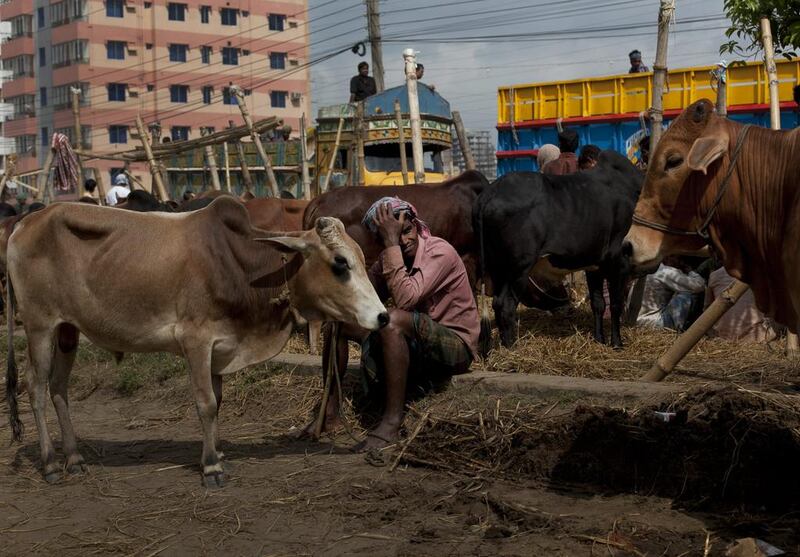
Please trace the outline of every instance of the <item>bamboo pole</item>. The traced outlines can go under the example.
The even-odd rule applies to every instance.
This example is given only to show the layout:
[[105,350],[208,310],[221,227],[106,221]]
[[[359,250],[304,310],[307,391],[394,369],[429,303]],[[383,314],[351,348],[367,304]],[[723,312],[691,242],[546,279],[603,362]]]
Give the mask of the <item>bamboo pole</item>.
[[659,9],[657,45],[653,79],[653,92],[651,116],[652,125],[650,153],[654,153],[662,134],[663,112],[663,93],[667,75],[667,61],[669,30],[669,25],[675,10],[675,0],[661,0]]
[[300,143],[301,170],[302,182],[302,194],[304,199],[311,199],[310,184],[311,182],[308,162],[307,147],[307,134],[305,114],[302,114],[300,120]]
[[331,174],[333,170],[337,156],[338,149],[340,142],[342,127],[343,129],[344,118],[340,117],[339,121],[334,145],[330,155],[327,172],[323,178],[323,182],[321,185],[321,193],[327,192],[329,187]]
[[452,114],[453,122],[457,135],[459,141],[459,145],[465,161],[466,170],[475,170],[476,167],[474,159],[460,114],[458,111],[453,111]]
[[364,101],[358,101],[356,108],[356,117],[354,131],[356,138],[357,163],[357,168],[358,186],[365,186],[365,173],[366,169],[365,164],[364,137]]
[[225,159],[225,183],[227,192],[231,192],[231,186],[229,156],[229,152],[228,143],[224,141],[223,146],[223,155]]
[[48,153],[44,164],[40,172],[37,177],[37,183],[38,189],[35,198],[38,201],[48,200],[52,202],[49,176],[54,162],[54,151],[52,148],[48,148]]
[[140,115],[136,116],[136,124],[140,139],[147,157],[151,174],[156,186],[156,190],[162,202],[170,199],[165,187],[162,176],[160,167],[154,159],[152,150],[147,131],[145,129]]
[[675,342],[656,362],[641,380],[657,382],[663,380],[688,353],[711,327],[737,302],[748,289],[747,285],[736,279],[704,312]]
[[253,124],[244,96],[243,90],[237,86],[232,86],[230,89],[236,96],[238,100],[238,105],[245,123],[249,129],[251,138],[263,162],[267,175],[268,181],[273,197],[278,198],[280,194],[279,193],[277,181],[271,165],[271,162],[264,148],[259,135],[254,129]]
[[[210,144],[204,147],[206,159],[208,164],[211,175],[212,186],[215,191],[220,191],[221,189],[216,158],[213,148]],[[205,127],[201,127],[201,135],[204,136],[208,134],[209,130]]]
[[408,185],[409,181],[405,134],[402,118],[400,101],[395,98],[394,103],[395,119],[398,130],[398,139],[400,151],[401,168],[403,183],[404,185]]
[[95,181],[96,181],[100,205],[106,205],[107,203],[106,199],[107,193],[107,189],[104,182],[102,171],[94,167],[93,172]]
[[417,86],[416,69],[416,55],[413,49],[406,49],[402,52],[405,63],[405,70],[409,108],[409,113],[411,126],[412,154],[413,159],[415,183],[421,184],[425,182],[424,161],[424,156],[422,142],[420,111]]
[[[82,128],[80,122],[80,116],[79,99],[81,91],[79,88],[70,87],[71,94],[75,144],[79,149],[83,148]],[[77,187],[79,197],[83,197],[85,193],[84,186],[84,170],[82,161],[79,155],[77,159],[79,170],[79,177]]]
[[[246,159],[244,148],[240,140],[236,138],[234,145],[235,145],[240,165],[240,169],[242,176],[242,181],[244,182],[245,192],[253,194],[253,184],[252,179]],[[233,121],[229,121],[229,128],[235,128]]]

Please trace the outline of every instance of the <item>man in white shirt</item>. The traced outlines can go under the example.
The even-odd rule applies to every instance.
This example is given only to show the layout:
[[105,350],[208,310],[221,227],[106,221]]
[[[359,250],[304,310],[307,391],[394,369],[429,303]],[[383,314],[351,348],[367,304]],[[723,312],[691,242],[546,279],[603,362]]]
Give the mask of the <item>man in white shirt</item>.
[[704,279],[697,273],[691,270],[676,258],[666,258],[655,273],[647,276],[644,294],[641,308],[637,321],[637,325],[671,329],[682,331],[688,325],[687,321],[694,306],[701,302],[706,286]]
[[125,174],[121,173],[115,177],[114,184],[115,184],[108,192],[106,196],[106,201],[108,206],[114,206],[125,201],[130,193],[130,190],[127,177]]

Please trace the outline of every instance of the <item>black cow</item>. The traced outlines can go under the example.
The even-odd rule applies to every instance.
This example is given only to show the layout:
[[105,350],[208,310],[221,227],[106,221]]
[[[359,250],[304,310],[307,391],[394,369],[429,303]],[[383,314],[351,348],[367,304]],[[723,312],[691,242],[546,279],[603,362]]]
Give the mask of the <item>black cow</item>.
[[612,315],[612,346],[621,348],[620,317],[622,312],[624,281],[628,273],[628,265],[621,252],[621,243],[631,224],[634,207],[642,185],[643,175],[624,156],[612,151],[603,151],[594,170],[563,176],[551,176],[530,172],[518,172],[505,175],[479,196],[473,212],[474,227],[481,243],[483,268],[494,284],[493,306],[502,344],[510,346],[517,336],[516,309],[519,302],[529,305],[530,283],[544,289],[559,283],[568,272],[585,269],[595,321],[594,339],[604,344],[603,317],[605,302],[603,296],[603,279],[608,280]]
[[174,208],[172,204],[160,202],[155,196],[148,192],[143,190],[134,190],[128,196],[124,202],[116,205],[116,208],[126,209],[138,212],[151,212],[155,211],[166,212],[174,212]]

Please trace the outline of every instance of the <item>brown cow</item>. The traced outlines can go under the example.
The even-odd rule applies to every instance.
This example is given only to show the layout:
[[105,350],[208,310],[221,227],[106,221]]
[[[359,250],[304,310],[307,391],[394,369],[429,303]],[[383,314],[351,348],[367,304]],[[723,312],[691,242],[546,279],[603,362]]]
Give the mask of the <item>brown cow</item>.
[[751,286],[760,310],[793,330],[797,331],[800,308],[800,142],[800,130],[774,131],[759,127],[747,127],[716,115],[710,100],[700,100],[691,105],[674,121],[653,153],[641,195],[635,210],[634,222],[626,238],[625,248],[638,268],[653,270],[666,255],[695,252],[709,242],[721,258],[728,273]]
[[[221,399],[222,376],[272,357],[281,350],[292,332],[294,310],[308,319],[336,319],[375,330],[388,323],[388,316],[367,278],[362,252],[335,218],[320,218],[313,230],[285,236],[270,235],[252,228],[241,202],[222,196],[205,209],[184,214],[138,213],[81,204],[57,203],[19,223],[8,242],[9,291],[14,290],[27,337],[32,368],[27,375],[31,404],[38,429],[44,476],[48,482],[57,481],[60,471],[45,420],[45,399],[48,388],[59,419],[68,472],[82,471],[85,463],[78,450],[68,408],[67,385],[81,332],[99,347],[115,352],[172,352],[186,357],[203,435],[202,467],[204,480],[209,487],[223,484],[223,472],[217,447],[217,413]],[[10,342],[7,393],[13,437],[19,441],[22,431],[16,400],[17,372]],[[9,339],[13,338],[13,320],[9,320]]]
[[244,203],[250,218],[252,225],[256,228],[269,231],[298,231],[303,230],[303,216],[309,201],[303,200],[272,198],[255,198]]

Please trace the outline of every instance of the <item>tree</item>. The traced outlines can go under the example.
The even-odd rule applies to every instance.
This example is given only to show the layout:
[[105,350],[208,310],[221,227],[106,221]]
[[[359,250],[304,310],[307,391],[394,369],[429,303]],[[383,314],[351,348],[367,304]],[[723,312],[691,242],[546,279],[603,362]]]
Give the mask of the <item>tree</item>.
[[766,16],[770,20],[776,54],[789,58],[795,56],[795,50],[800,49],[800,2],[796,0],[724,0],[724,9],[727,16],[731,21],[731,25],[726,32],[726,36],[731,40],[720,47],[720,54],[728,52],[743,56],[754,55],[762,49],[760,26],[760,19]]

